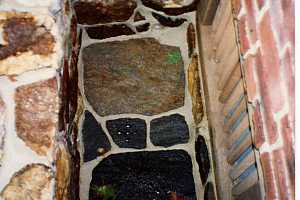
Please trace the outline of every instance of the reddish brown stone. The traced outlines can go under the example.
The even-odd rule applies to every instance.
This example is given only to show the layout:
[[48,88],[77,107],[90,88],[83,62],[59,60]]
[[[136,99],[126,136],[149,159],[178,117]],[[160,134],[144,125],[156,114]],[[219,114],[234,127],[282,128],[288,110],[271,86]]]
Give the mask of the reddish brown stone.
[[101,1],[89,1],[81,0],[83,1],[78,1],[73,4],[77,17],[78,20],[80,24],[89,24],[89,25],[101,23],[118,22],[122,22],[127,20],[130,18],[134,11],[137,6],[135,0],[123,0]]
[[28,146],[39,155],[46,155],[49,150],[53,145],[53,141],[58,119],[58,100],[57,83],[55,78],[53,78],[48,80],[37,82],[23,86],[18,87],[15,94],[16,110],[16,128],[17,134],[26,144]]
[[50,168],[42,164],[31,164],[33,165],[28,165],[16,173],[14,175],[11,179],[9,183],[8,183],[0,194],[0,198],[1,197],[6,200],[22,200],[26,199],[37,200],[44,200],[48,199],[52,192],[51,185],[51,181],[53,178],[53,173]]
[[240,50],[242,54],[246,54],[245,53],[250,47],[250,43],[247,32],[246,30],[247,30],[246,26],[247,26],[246,20],[246,16],[242,16],[238,22],[239,35],[240,43]]
[[35,18],[31,14],[27,13],[11,13],[7,15],[7,19],[0,23],[3,27],[3,35],[4,41],[8,44],[6,45],[0,46],[0,61],[11,56],[15,56],[19,53],[30,51],[32,51],[34,54],[47,55],[51,54],[53,52],[54,44],[54,38],[50,31],[46,29],[44,25],[37,25]]
[[245,1],[245,6],[247,14],[246,17],[248,27],[249,31],[249,36],[252,44],[256,42],[257,38],[256,19],[255,13],[256,15],[256,10],[254,1],[250,0],[251,1]]
[[186,19],[182,18],[172,18],[158,14],[159,13],[152,12],[152,16],[162,25],[168,27],[177,27],[181,25],[186,21],[187,21]]
[[261,146],[265,141],[265,137],[263,127],[263,123],[260,108],[260,103],[257,101],[254,108],[253,116],[252,121],[253,119],[254,135],[254,141],[253,141],[256,148],[260,148]]
[[266,199],[269,200],[275,199],[279,199],[279,195],[278,193],[274,168],[272,162],[272,158],[270,153],[265,153],[261,154],[261,163],[263,171],[264,180],[266,193]]
[[265,4],[265,0],[256,0],[258,8],[261,9]]
[[112,25],[103,25],[92,27],[87,27],[86,30],[87,32],[89,37],[93,39],[102,39],[119,36],[124,35],[132,35],[136,33],[131,29],[131,28],[124,24],[116,24]]
[[194,26],[192,23],[190,23],[187,30],[187,35],[188,51],[189,57],[191,57],[195,49],[196,45],[196,34]]
[[0,95],[0,167],[1,165],[1,161],[4,153],[3,151],[5,139],[5,127],[4,123],[5,117],[5,106],[3,101]]
[[[153,0],[142,0],[142,3],[146,6],[153,9],[158,10],[156,11],[161,11],[169,15],[180,15],[189,12],[195,11],[200,0],[195,0],[191,3],[188,5],[181,5],[181,2],[176,0],[171,1]],[[172,2],[172,4],[169,3],[169,4],[166,2]]]
[[241,9],[241,4],[242,0],[232,0],[233,11],[235,15],[238,15]]
[[[291,185],[291,179],[290,173],[288,167],[287,169],[286,160],[286,152],[282,149],[278,149],[273,152],[273,155],[275,159],[273,159],[274,166],[277,179],[277,182],[280,194],[280,199],[295,199],[294,189]],[[291,178],[293,179],[295,178],[293,177]]]
[[243,67],[244,65],[245,73],[246,85],[248,101],[250,102],[254,102],[258,91],[257,90],[257,84],[258,84],[255,80],[256,68],[256,64],[255,60],[256,60],[254,56],[249,56],[245,61]]
[[142,21],[146,19],[139,11],[137,11],[134,17],[134,22]]

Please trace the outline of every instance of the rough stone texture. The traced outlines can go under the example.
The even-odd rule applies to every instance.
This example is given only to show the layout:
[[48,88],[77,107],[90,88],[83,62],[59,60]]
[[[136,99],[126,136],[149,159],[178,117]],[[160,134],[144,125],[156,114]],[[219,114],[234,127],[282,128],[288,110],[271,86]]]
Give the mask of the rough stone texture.
[[191,23],[190,23],[187,30],[187,36],[188,50],[188,54],[190,58],[193,54],[195,50],[196,44],[196,33],[194,25]]
[[132,148],[141,149],[146,147],[146,123],[144,120],[136,118],[120,118],[122,119],[110,120],[106,122],[106,126],[115,143],[120,147],[123,148]]
[[121,41],[93,44],[83,49],[82,55],[84,68],[84,83],[85,95],[92,106],[100,116],[128,113],[151,115],[157,114],[178,108],[184,105],[184,93],[185,81],[184,68],[180,50],[179,48],[160,44],[154,39],[148,37],[143,39],[134,39],[125,41]]
[[99,0],[91,1],[81,0],[83,1],[78,1],[73,4],[77,17],[79,23],[82,24],[90,24],[88,25],[101,23],[118,22],[122,22],[128,20],[131,16],[133,14],[134,10],[137,6],[135,0]]
[[152,143],[157,146],[161,146],[168,147],[176,144],[187,143],[189,139],[189,129],[184,117],[178,114],[173,114],[173,115],[161,117],[162,118],[155,119],[150,122],[150,138]]
[[15,98],[16,106],[15,110],[16,116],[16,128],[17,134],[25,143],[29,147],[39,155],[46,155],[53,146],[53,141],[57,124],[58,118],[58,93],[56,77],[48,80],[37,82],[30,84],[18,87],[16,90]]
[[99,200],[100,195],[95,192],[95,187],[112,186],[115,191],[116,196],[115,200],[147,200],[151,199],[162,200],[167,200],[171,192],[175,192],[179,196],[183,196],[187,199],[196,200],[192,168],[192,163],[189,155],[184,150],[175,150],[171,151],[138,152],[110,155],[101,162],[94,168],[92,176],[91,187],[89,194],[89,200]]
[[4,152],[3,151],[5,140],[5,134],[6,136],[5,127],[4,121],[5,119],[5,106],[3,101],[0,95],[0,166],[1,168],[1,163]]
[[129,27],[124,24],[116,24],[114,25],[104,25],[93,27],[87,27],[86,30],[88,34],[89,37],[93,39],[102,39],[119,36],[124,35],[132,35],[136,33]]
[[137,11],[134,17],[134,22],[142,21],[146,19],[139,11]]
[[56,178],[55,176],[56,182],[56,189],[55,194],[56,200],[68,200],[70,199],[69,194],[69,188],[71,172],[71,157],[65,145],[61,144],[58,147],[56,154],[56,164],[55,162],[56,168]]
[[204,200],[215,200],[216,198],[215,196],[213,184],[210,182],[208,182],[205,187],[204,196]]
[[85,110],[85,116],[82,129],[82,135],[84,147],[84,153],[83,158],[85,162],[90,161],[105,153],[111,149],[111,146],[109,141],[106,135],[101,126],[96,120],[94,116],[89,112]]
[[150,27],[150,23],[144,23],[146,24],[137,25],[136,28],[137,32],[144,32],[148,31]]
[[[22,73],[22,72],[35,69],[52,64],[53,62],[53,58],[55,42],[55,38],[50,31],[51,27],[49,25],[53,23],[53,19],[47,16],[34,16],[30,13],[0,12],[0,18],[2,19],[0,22],[0,32],[2,33],[0,36],[0,75],[5,74],[9,74],[9,75]],[[43,24],[47,20],[48,25]]]
[[185,2],[181,0],[142,0],[142,2],[145,6],[149,7],[158,11],[162,11],[165,13],[169,15],[178,15],[183,14],[189,12],[195,11],[200,0],[191,0],[187,1],[190,3],[186,4],[182,4]]
[[168,27],[177,27],[181,25],[186,21],[187,21],[186,19],[182,18],[173,18],[161,15],[157,13],[152,12],[152,16],[162,25]]
[[188,86],[189,92],[192,98],[192,110],[195,123],[198,124],[201,122],[204,114],[202,98],[201,97],[201,90],[199,74],[198,63],[198,56],[196,55],[194,55],[188,69]]
[[0,196],[6,200],[22,200],[26,199],[35,200],[45,200],[52,199],[51,195],[51,187],[50,183],[53,178],[52,172],[50,168],[42,164],[31,164],[33,165],[28,165],[16,173],[11,179],[9,183],[3,190],[0,194]]
[[204,138],[203,136],[198,136],[197,140],[195,144],[196,156],[197,163],[198,163],[201,180],[203,185],[205,184],[209,175],[210,171],[210,161],[208,149]]

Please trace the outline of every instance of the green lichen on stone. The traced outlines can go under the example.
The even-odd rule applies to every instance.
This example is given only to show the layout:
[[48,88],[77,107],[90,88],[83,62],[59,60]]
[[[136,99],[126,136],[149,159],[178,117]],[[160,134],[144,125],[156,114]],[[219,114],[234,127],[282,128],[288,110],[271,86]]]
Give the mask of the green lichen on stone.
[[170,64],[177,64],[181,59],[181,55],[180,51],[175,51],[170,53],[169,53],[167,57],[167,62]]
[[92,189],[93,190],[104,200],[114,200],[116,196],[116,192],[113,186],[109,185],[105,185],[101,186],[93,186]]

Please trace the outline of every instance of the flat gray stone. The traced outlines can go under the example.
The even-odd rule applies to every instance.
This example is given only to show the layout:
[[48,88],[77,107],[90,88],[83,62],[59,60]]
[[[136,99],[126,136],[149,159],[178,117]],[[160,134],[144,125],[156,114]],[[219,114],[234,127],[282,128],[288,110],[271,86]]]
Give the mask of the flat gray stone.
[[145,38],[143,39],[133,39],[125,41],[119,41],[93,44],[83,49],[82,55],[84,68],[84,88],[87,99],[97,113],[102,116],[130,113],[134,114],[153,115],[169,111],[184,106],[185,82],[184,65],[182,60],[180,48],[161,44],[156,40],[152,38]]

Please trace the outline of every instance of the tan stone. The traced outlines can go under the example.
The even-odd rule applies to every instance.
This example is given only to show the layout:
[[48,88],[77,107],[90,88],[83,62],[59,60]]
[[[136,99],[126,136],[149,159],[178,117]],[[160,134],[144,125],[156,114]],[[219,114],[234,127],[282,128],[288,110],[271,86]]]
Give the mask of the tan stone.
[[52,148],[55,131],[57,125],[58,117],[58,95],[56,77],[51,79],[34,83],[17,88],[15,96],[16,108],[16,126],[17,134],[26,144],[30,148],[40,155],[46,155],[48,151]]
[[71,159],[69,152],[67,150],[65,145],[61,144],[58,147],[58,149],[56,155],[56,193],[55,191],[56,200],[68,200],[69,194],[68,188],[70,183],[70,179]]
[[199,74],[198,63],[198,56],[196,55],[194,55],[188,69],[188,86],[189,92],[192,98],[192,110],[194,119],[196,124],[199,124],[201,121],[203,117],[204,113],[203,109],[203,105],[201,95],[201,90]]
[[14,175],[6,186],[0,194],[0,196],[6,200],[42,200],[51,199],[51,181],[53,178],[52,172],[50,168],[42,164],[31,164],[33,165],[28,165],[16,173]]
[[59,51],[59,46],[55,44],[57,39],[54,35],[55,23],[51,16],[43,15],[35,15],[25,12],[15,13],[17,12],[0,12],[0,75],[6,74],[9,75],[19,74],[27,71],[50,66],[57,68],[58,67],[57,54]]
[[5,134],[5,129],[4,125],[5,115],[5,106],[3,101],[0,95],[0,167],[1,165],[1,161],[4,153],[3,148],[4,150]]

